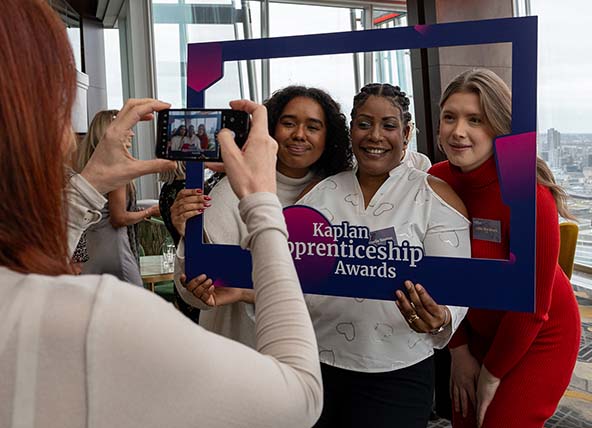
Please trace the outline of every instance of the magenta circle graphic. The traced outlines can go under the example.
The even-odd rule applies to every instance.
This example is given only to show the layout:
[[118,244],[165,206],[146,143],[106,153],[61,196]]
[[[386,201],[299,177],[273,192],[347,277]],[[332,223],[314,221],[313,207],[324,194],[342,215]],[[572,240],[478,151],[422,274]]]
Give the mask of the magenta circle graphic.
[[336,262],[336,257],[330,256],[320,256],[316,255],[315,250],[309,251],[309,243],[317,247],[319,243],[324,243],[327,248],[331,244],[336,244],[334,239],[315,232],[331,226],[328,220],[318,211],[309,207],[301,206],[294,206],[283,209],[289,235],[289,244],[296,269],[302,283],[306,285],[308,290],[313,289],[326,282],[326,280],[333,272]]

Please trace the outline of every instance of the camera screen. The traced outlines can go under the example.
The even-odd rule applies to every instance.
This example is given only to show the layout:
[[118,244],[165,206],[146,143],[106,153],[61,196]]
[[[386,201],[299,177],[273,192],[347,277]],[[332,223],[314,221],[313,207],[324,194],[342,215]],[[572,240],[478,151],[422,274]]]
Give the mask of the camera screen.
[[168,116],[168,130],[167,153],[176,155],[180,157],[208,159],[215,159],[219,158],[219,147],[216,137],[222,126],[222,111],[178,111],[170,110]]

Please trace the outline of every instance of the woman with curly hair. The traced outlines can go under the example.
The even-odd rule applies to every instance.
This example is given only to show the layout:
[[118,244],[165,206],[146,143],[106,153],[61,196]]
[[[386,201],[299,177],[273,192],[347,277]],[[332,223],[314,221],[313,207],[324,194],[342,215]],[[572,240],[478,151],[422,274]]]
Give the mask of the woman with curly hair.
[[[341,112],[339,104],[328,94],[320,89],[301,86],[289,86],[274,93],[264,104],[267,108],[269,132],[278,143],[277,166],[277,196],[284,207],[294,204],[306,188],[328,176],[352,168],[352,153],[346,119]],[[202,274],[184,286],[176,280],[177,290],[185,302],[202,310],[199,321],[205,328],[253,347],[255,343],[254,316],[254,295],[252,290],[224,287],[213,287],[211,279]],[[172,221],[180,235],[184,235],[186,219],[204,213],[204,228],[211,243],[239,245],[247,230],[239,215],[238,200],[234,195],[227,179],[223,177],[208,195],[203,195],[201,189],[185,189],[180,192],[171,210]],[[184,272],[184,257],[179,257],[176,271]],[[178,249],[178,255],[184,255],[184,246],[182,241]]]

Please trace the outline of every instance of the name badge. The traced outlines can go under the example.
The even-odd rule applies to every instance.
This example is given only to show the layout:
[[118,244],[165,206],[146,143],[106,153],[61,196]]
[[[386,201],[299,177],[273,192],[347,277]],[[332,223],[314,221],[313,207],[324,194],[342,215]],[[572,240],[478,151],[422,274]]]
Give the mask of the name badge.
[[395,230],[393,226],[388,228],[382,229],[374,231],[370,231],[368,243],[377,246],[387,245],[386,242],[389,241],[393,241],[394,245],[398,245]]
[[491,220],[487,219],[473,218],[472,221],[473,235],[473,239],[483,240],[486,241],[500,243],[501,241],[501,222],[498,220]]

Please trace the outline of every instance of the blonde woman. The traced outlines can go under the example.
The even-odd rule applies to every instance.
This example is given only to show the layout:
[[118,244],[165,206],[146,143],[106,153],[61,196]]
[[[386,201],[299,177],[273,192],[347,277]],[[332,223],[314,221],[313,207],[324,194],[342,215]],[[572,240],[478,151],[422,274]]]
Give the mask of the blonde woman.
[[[134,184],[130,183],[107,194],[108,202],[101,211],[102,219],[86,231],[87,248],[89,260],[82,267],[82,273],[89,274],[111,274],[122,280],[142,287],[142,283],[139,267],[139,245],[137,239],[136,225],[143,220],[152,216],[159,215],[158,206],[153,206],[147,209],[138,211],[136,207],[136,194]],[[79,172],[83,170],[108,126],[118,114],[118,110],[106,110],[97,113],[90,125],[88,132],[82,141],[79,148],[76,168]],[[128,135],[130,147],[132,134]]]
[[[453,424],[454,428],[541,428],[552,415],[569,383],[578,353],[580,338],[580,318],[572,286],[558,264],[559,244],[558,214],[571,218],[565,204],[566,194],[555,182],[552,173],[540,157],[536,165],[537,178],[536,201],[536,307],[534,313],[470,309],[449,345],[452,358],[450,385],[454,407]],[[459,74],[446,88],[440,102],[439,144],[449,160],[435,165],[429,172],[450,184],[464,202],[473,224],[477,221],[493,226],[494,236],[481,233],[474,226],[472,236],[472,258],[509,259],[510,209],[503,203],[497,174],[493,141],[495,137],[511,133],[511,92],[503,80],[490,70],[476,69]]]

